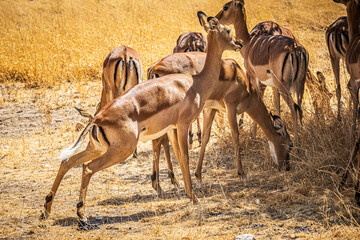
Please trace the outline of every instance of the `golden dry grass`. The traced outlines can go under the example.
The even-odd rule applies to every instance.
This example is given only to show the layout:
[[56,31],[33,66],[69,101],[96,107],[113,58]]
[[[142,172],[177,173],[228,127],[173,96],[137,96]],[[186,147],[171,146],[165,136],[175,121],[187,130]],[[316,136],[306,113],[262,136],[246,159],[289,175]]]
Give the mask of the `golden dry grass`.
[[[249,134],[250,122],[247,118],[240,137],[244,165],[249,177],[248,182],[242,183],[235,174],[230,132],[226,122],[215,124],[210,142],[207,148],[204,170],[205,186],[195,188],[201,204],[193,206],[181,190],[179,199],[166,176],[166,165],[161,161],[161,184],[168,195],[167,199],[158,199],[150,183],[152,154],[150,143],[139,144],[139,159],[132,159],[96,174],[91,180],[87,200],[87,213],[91,221],[100,223],[100,230],[85,233],[76,231],[75,205],[78,198],[81,169],[75,168],[67,174],[57,194],[50,219],[44,222],[38,220],[43,204],[59,166],[57,158],[60,149],[70,144],[77,135],[75,128],[80,119],[73,109],[74,105],[94,110],[100,95],[100,81],[102,61],[111,49],[122,44],[135,48],[139,52],[145,69],[158,59],[170,53],[179,34],[189,31],[203,31],[198,23],[196,12],[201,9],[209,15],[215,15],[226,1],[203,0],[193,1],[147,0],[141,1],[91,0],[87,1],[75,0],[49,1],[1,0],[0,5],[0,138],[0,238],[57,239],[229,239],[244,233],[251,233],[258,239],[359,239],[360,210],[353,201],[353,182],[349,181],[341,195],[336,189],[340,174],[349,156],[349,140],[351,112],[348,107],[349,97],[343,86],[344,119],[341,123],[337,122],[331,112],[325,119],[316,119],[311,103],[311,97],[306,92],[304,107],[304,126],[291,157],[292,170],[287,173],[279,173],[271,162],[266,140],[260,131],[257,140],[251,140]],[[345,14],[345,9],[329,0],[277,0],[250,0],[246,1],[249,28],[261,21],[273,20],[290,29],[309,51],[312,71],[320,70],[325,74],[330,89],[334,94],[334,82],[324,38],[325,28],[338,17]],[[193,173],[200,148],[196,144],[191,153],[190,169]],[[242,63],[239,53],[227,52],[224,56],[233,58]],[[290,128],[291,122],[287,107],[283,107],[283,115]],[[175,164],[176,175],[182,181],[179,166]],[[265,102],[271,107],[270,94]],[[335,96],[331,101],[335,111]],[[342,86],[346,84],[345,75],[342,79]]]

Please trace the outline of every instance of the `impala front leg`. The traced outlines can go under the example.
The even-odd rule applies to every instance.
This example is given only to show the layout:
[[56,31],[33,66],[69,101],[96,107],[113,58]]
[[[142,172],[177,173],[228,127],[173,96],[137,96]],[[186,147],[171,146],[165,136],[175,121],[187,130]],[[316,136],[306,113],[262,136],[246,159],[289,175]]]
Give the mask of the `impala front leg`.
[[205,150],[207,145],[209,141],[211,130],[212,125],[216,112],[216,110],[208,108],[203,109],[203,127],[202,144],[200,149],[200,153],[195,175],[199,183],[202,184],[202,178],[201,174],[204,157]]
[[185,189],[186,194],[192,199],[193,203],[198,203],[199,201],[193,191],[190,174],[189,165],[188,144],[187,135],[189,127],[189,124],[185,124],[183,125],[179,125],[177,126],[178,134],[178,141],[180,149],[180,154],[179,165],[180,165],[184,181]]
[[167,135],[164,135],[159,138],[152,141],[153,155],[153,173],[151,177],[152,182],[152,186],[157,192],[158,196],[163,197],[164,197],[164,193],[160,186],[159,179],[159,163],[161,147],[161,143],[165,137]]
[[168,167],[168,176],[170,177],[171,181],[172,184],[175,185],[176,188],[179,188],[179,183],[176,177],[175,176],[172,163],[171,160],[170,152],[169,139],[167,133],[164,138],[162,138],[161,144],[163,147],[165,155],[165,157]]
[[226,105],[227,115],[228,119],[231,129],[232,136],[234,148],[235,150],[235,163],[237,167],[237,172],[240,177],[241,177],[242,181],[246,181],[247,177],[243,169],[243,168],[240,157],[239,135],[236,118],[236,107],[231,105]]

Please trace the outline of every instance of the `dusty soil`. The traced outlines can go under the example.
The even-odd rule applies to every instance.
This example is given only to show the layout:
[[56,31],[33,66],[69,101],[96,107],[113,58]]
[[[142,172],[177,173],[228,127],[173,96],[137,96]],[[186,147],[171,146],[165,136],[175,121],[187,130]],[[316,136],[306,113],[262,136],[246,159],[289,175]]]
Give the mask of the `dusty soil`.
[[[89,221],[98,225],[100,229],[88,232],[77,231],[77,223],[75,209],[78,198],[81,176],[81,168],[75,168],[69,171],[62,183],[56,196],[50,218],[44,222],[39,220],[45,197],[48,193],[59,166],[57,158],[60,149],[71,144],[78,134],[77,125],[84,121],[72,107],[77,106],[93,111],[99,98],[99,81],[86,83],[68,84],[50,89],[24,89],[21,84],[1,85],[0,130],[1,141],[0,146],[0,239],[202,239],[233,239],[239,235],[247,233],[252,234],[258,239],[326,239],[330,238],[353,239],[360,234],[359,228],[357,224],[360,220],[360,210],[353,201],[352,181],[341,195],[336,190],[337,173],[329,170],[338,168],[331,166],[324,167],[323,172],[319,171],[319,176],[311,179],[306,171],[301,169],[306,163],[306,159],[299,160],[295,152],[292,158],[294,167],[292,171],[285,173],[278,171],[271,162],[267,143],[260,131],[258,138],[252,141],[249,134],[249,121],[246,122],[240,138],[242,149],[243,163],[249,178],[247,182],[242,182],[234,170],[233,151],[230,132],[226,125],[215,124],[207,150],[203,173],[204,185],[198,186],[193,175],[198,157],[199,147],[197,142],[191,151],[190,167],[196,194],[200,200],[200,204],[194,206],[184,193],[183,185],[177,191],[168,180],[165,160],[161,160],[161,184],[166,194],[166,198],[159,198],[151,186],[152,151],[150,142],[138,144],[138,159],[130,158],[123,163],[97,173],[91,180],[87,196],[86,211]],[[182,178],[176,159],[172,157],[176,175],[182,185]],[[325,185],[317,184],[326,181]]]

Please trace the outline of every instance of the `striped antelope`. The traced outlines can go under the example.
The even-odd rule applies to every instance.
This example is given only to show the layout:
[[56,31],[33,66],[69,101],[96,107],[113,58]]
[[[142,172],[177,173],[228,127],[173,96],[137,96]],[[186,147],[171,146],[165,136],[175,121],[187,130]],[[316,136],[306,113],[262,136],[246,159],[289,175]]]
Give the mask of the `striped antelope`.
[[[202,182],[201,172],[205,149],[210,137],[211,128],[213,120],[217,111],[226,111],[231,130],[235,152],[235,162],[238,173],[245,181],[246,175],[243,169],[240,157],[239,134],[236,119],[236,114],[248,113],[261,127],[268,139],[272,158],[279,168],[285,166],[289,170],[289,154],[292,144],[286,129],[285,125],[280,118],[269,114],[263,102],[255,90],[249,83],[245,73],[233,59],[222,59],[219,81],[217,87],[218,91],[211,96],[205,103],[203,111],[203,128],[202,143],[197,168],[195,174],[199,182]],[[177,53],[169,55],[162,59],[151,68],[150,74],[162,74],[183,73],[188,74],[202,70],[205,61],[206,53],[190,52],[188,53]],[[153,167],[154,165],[152,179],[154,188],[158,191],[158,194],[163,194],[159,181],[159,157],[154,159]],[[172,172],[171,168],[168,172]]]
[[[359,107],[360,91],[360,24],[360,0],[332,0],[335,2],[344,4],[346,7],[348,21],[349,39],[349,43],[348,48],[346,52],[345,59],[346,66],[348,71],[350,75],[350,86],[353,103],[353,123],[354,129],[352,135],[354,135],[356,131],[356,121],[359,116],[358,107]],[[354,146],[352,150],[350,160],[347,166],[341,182],[340,187],[345,183],[350,169],[354,164],[356,156],[358,152],[360,144],[360,129],[359,127],[357,141]],[[356,168],[357,173],[355,187],[355,200],[360,207],[360,154],[357,160],[358,160]]]
[[[193,76],[181,74],[172,74],[150,81],[146,81],[137,85],[105,106],[87,125],[73,145],[68,149],[66,149],[58,172],[50,192],[46,197],[44,217],[48,216],[57,190],[61,181],[68,170],[84,162],[79,201],[77,205],[77,213],[82,230],[92,230],[96,227],[87,223],[85,215],[85,203],[87,190],[91,177],[97,172],[127,159],[135,149],[139,140],[146,141],[158,138],[168,131],[171,141],[183,175],[186,194],[191,198],[194,203],[199,202],[193,191],[189,170],[188,140],[187,136],[189,127],[194,118],[199,114],[206,101],[214,91],[219,78],[222,52],[226,50],[240,50],[242,46],[236,42],[231,33],[230,28],[219,24],[217,18],[208,18],[208,26],[210,30],[207,37],[208,41],[208,52],[203,70],[197,75]],[[75,153],[94,124],[99,128],[99,144],[90,145],[83,151]]]
[[[300,45],[292,38],[278,35],[274,36],[264,35],[257,35],[251,38],[247,28],[246,19],[246,15],[244,5],[244,0],[232,0],[224,5],[222,10],[216,15],[221,23],[228,24],[234,24],[236,37],[244,41],[244,47],[241,51],[248,76],[253,84],[258,90],[262,98],[266,86],[276,87],[289,107],[292,115],[295,134],[297,136],[297,121],[302,119],[302,115],[301,104],[304,91],[305,78],[308,65],[308,54],[305,48]],[[297,103],[295,103],[289,91],[296,93]]]
[[345,60],[346,53],[349,43],[349,42],[347,16],[342,16],[335,21],[330,25],[326,31],[326,41],[329,53],[333,71],[335,77],[336,89],[336,94],[337,98],[338,108],[337,116],[338,120],[341,120],[341,96],[340,73],[340,60]]

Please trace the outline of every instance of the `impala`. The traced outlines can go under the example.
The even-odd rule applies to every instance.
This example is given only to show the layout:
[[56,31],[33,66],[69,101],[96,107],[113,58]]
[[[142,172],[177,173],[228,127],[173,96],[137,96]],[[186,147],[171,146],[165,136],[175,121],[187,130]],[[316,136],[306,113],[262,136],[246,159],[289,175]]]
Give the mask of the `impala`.
[[[259,92],[262,98],[266,86],[276,87],[289,107],[292,115],[295,134],[297,134],[297,120],[299,119],[301,124],[302,114],[301,105],[304,89],[305,78],[308,65],[308,54],[305,48],[298,44],[295,39],[284,36],[277,35],[273,36],[265,35],[257,35],[251,38],[247,28],[244,4],[244,0],[232,0],[224,5],[222,10],[216,15],[221,23],[228,24],[234,24],[236,37],[243,41],[244,47],[241,51],[248,76],[253,84]],[[297,99],[297,105],[294,101],[289,91],[295,92]]]
[[207,47],[207,43],[206,40],[202,34],[203,33],[193,32],[189,32],[187,33],[181,34],[177,40],[177,41],[176,45],[173,51],[173,53],[186,52],[195,51],[206,52]]
[[339,18],[330,25],[326,31],[326,41],[329,53],[336,84],[336,93],[338,106],[338,110],[337,117],[339,121],[341,118],[341,96],[340,73],[340,60],[344,60],[349,43],[348,28],[347,18],[348,17],[344,16]]
[[[95,115],[107,104],[122,94],[141,82],[143,78],[143,70],[139,55],[136,50],[129,47],[123,45],[115,48],[108,54],[103,63],[102,84],[102,88],[101,99],[98,105],[96,110]],[[79,112],[81,116],[89,118],[93,118],[93,115],[86,111],[82,109],[75,107],[75,109]],[[99,129],[94,125],[92,130],[95,134],[90,135],[90,139],[93,137],[97,138],[97,133]],[[137,152],[136,148],[132,157],[136,157]]]
[[312,97],[315,114],[318,118],[323,117],[332,113],[331,104],[330,105],[330,100],[332,96],[331,92],[328,90],[325,77],[322,72],[318,71],[316,75],[316,78],[310,70],[307,71],[306,85]]
[[[185,52],[196,51],[202,52],[206,52],[207,47],[207,43],[206,40],[201,33],[195,32],[189,32],[180,35],[177,41],[177,43],[173,51],[173,53]],[[199,143],[201,144],[201,133],[200,122],[199,118],[196,119],[197,127],[197,135]],[[190,147],[192,147],[193,141],[193,139],[192,124],[190,125],[189,136],[189,141]]]
[[[360,0],[332,0],[335,2],[344,4],[346,7],[348,21],[349,41],[348,49],[347,49],[345,57],[345,61],[348,71],[350,75],[350,86],[353,103],[354,110],[353,111],[353,125],[356,129],[356,121],[359,115],[358,109],[359,105],[360,93],[360,87],[359,89],[360,81]],[[351,153],[350,160],[347,166],[341,182],[340,187],[344,184],[347,178],[350,169],[352,165],[354,165],[355,158],[358,152],[360,143],[360,129],[359,127],[357,141],[354,146]],[[358,161],[356,169],[357,174],[356,178],[355,189],[355,200],[360,207],[360,156],[358,156]],[[354,130],[352,134],[356,134]]]
[[[213,120],[217,111],[226,111],[232,135],[235,152],[235,161],[239,174],[245,181],[246,175],[243,169],[240,157],[239,134],[236,119],[236,114],[241,114],[245,112],[257,122],[263,130],[269,141],[271,155],[274,161],[280,168],[284,165],[289,169],[289,154],[292,144],[286,129],[285,125],[279,117],[269,114],[263,102],[255,90],[249,83],[245,73],[233,59],[223,59],[222,61],[218,86],[218,91],[213,94],[206,102],[203,111],[203,128],[202,143],[197,167],[195,175],[200,183],[202,181],[201,172],[205,149],[210,137],[210,133]],[[160,76],[179,72],[187,74],[201,70],[205,62],[206,53],[190,52],[188,53],[178,53],[169,55],[157,62],[150,70],[151,75],[155,74]],[[159,158],[155,158],[152,181],[154,187],[159,193],[163,193],[160,186],[159,179]],[[171,168],[168,172],[172,172]]]
[[136,50],[129,47],[123,45],[115,48],[108,54],[103,63],[102,85],[103,87],[102,89],[101,100],[99,104],[95,113],[96,114],[108,103],[141,82],[143,78],[143,70],[139,55]]
[[[232,37],[229,27],[219,25],[217,18],[208,18],[207,28],[210,29],[207,37],[208,43],[208,52],[203,70],[197,75],[193,76],[181,74],[172,74],[151,81],[147,81],[137,85],[105,106],[98,113],[86,126],[78,138],[70,148],[66,149],[58,172],[50,192],[45,199],[43,218],[51,212],[51,206],[60,183],[67,171],[77,165],[84,163],[79,201],[77,205],[77,213],[81,227],[86,230],[96,228],[85,221],[85,206],[86,194],[90,179],[97,172],[127,159],[135,149],[138,141],[145,141],[158,138],[168,131],[171,141],[183,175],[186,194],[191,198],[194,203],[199,202],[193,191],[189,170],[188,140],[187,136],[189,127],[194,118],[198,115],[206,101],[216,89],[220,73],[221,57],[224,50],[240,50],[242,46]],[[91,142],[85,150],[74,154],[94,125],[99,129],[96,141]]]

